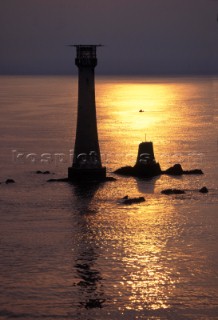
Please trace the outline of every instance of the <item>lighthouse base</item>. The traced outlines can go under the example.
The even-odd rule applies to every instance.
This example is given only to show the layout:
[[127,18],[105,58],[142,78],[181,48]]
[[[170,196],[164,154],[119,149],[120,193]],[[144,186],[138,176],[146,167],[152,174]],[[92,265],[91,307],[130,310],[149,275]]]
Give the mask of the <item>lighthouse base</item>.
[[69,167],[68,170],[68,179],[71,181],[105,181],[106,179],[106,167],[96,168],[90,168],[92,169],[84,168],[79,168]]

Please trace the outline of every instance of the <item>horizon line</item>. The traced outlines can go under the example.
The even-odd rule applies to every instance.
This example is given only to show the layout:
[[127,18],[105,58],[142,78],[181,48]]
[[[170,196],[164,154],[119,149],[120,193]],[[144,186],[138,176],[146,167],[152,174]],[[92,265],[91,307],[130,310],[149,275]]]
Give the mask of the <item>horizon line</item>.
[[[184,76],[218,76],[218,72],[213,72],[215,73],[210,72],[207,72],[203,73],[133,73],[96,73],[96,77],[101,76],[122,76],[141,77],[139,76],[146,77],[157,77]],[[44,72],[38,73],[32,73],[27,72],[23,73],[0,73],[0,76],[77,76],[77,72],[67,73],[49,73]]]

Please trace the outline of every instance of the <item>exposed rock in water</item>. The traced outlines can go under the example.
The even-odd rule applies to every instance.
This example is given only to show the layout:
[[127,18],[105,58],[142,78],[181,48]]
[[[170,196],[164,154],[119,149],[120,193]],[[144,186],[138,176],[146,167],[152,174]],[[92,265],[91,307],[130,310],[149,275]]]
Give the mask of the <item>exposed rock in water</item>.
[[122,175],[132,176],[133,174],[133,167],[131,166],[124,166],[126,167],[122,167],[114,171],[114,173]]
[[126,176],[130,176],[142,178],[153,177],[161,174],[161,169],[159,163],[153,162],[154,163],[146,164],[136,164],[133,168],[132,166],[128,166],[122,167],[114,171],[114,173]]
[[[98,182],[98,183],[110,181],[117,181],[117,179],[113,177],[107,177],[103,180],[97,181],[92,180],[94,181],[89,180],[91,181],[82,181],[83,184],[95,182],[95,183]],[[55,179],[50,179],[46,181],[48,182],[66,182],[73,183],[72,181],[67,178],[53,178]],[[75,181],[74,183],[76,183]],[[77,183],[79,183],[78,181]]]
[[[183,190],[179,189],[166,189],[162,191],[161,192],[161,193],[166,195],[179,194],[183,194],[187,193]],[[209,192],[208,188],[204,186],[205,187],[203,187],[199,190],[185,190],[188,191],[193,191],[203,193],[207,193]]]
[[103,183],[105,181],[117,181],[117,179],[113,177],[106,177],[104,181],[103,179]]
[[176,189],[164,189],[166,190],[162,190],[161,193],[166,195],[179,194],[185,194],[185,191],[184,190]]
[[138,153],[136,163],[132,168],[132,166],[128,166],[122,167],[116,170],[115,173],[117,174],[142,178],[147,178],[157,176],[162,174],[173,175],[177,175],[177,176],[185,174],[203,174],[202,170],[198,169],[188,170],[183,170],[181,164],[176,164],[173,166],[164,171],[162,171],[159,163],[155,161],[154,151],[152,142],[143,142],[139,144]]
[[161,169],[159,163],[153,161],[151,162],[146,164],[140,163],[135,165],[133,168],[134,173],[136,177],[141,177],[143,178],[156,176],[161,174]]
[[46,181],[48,182],[69,182],[69,179],[67,178],[57,178],[55,179],[50,179]]
[[126,196],[125,196],[121,199],[125,200],[129,198],[127,194]]
[[7,179],[5,182],[7,184],[14,183],[16,182],[12,179]]
[[145,202],[145,198],[143,197],[132,198],[128,198],[124,197],[127,199],[124,199],[123,204],[125,204],[132,205],[130,204]]
[[208,188],[204,186],[205,187],[203,187],[198,191],[201,193],[208,193],[209,192]]
[[52,172],[48,171],[44,171],[38,170],[34,173],[39,174],[50,174]]
[[204,174],[202,170],[200,169],[191,169],[193,170],[188,170],[184,171],[184,174],[191,174],[189,175],[195,174],[193,175],[198,174]]
[[116,170],[115,173],[117,174],[142,178],[148,178],[156,176],[161,174],[161,169],[159,164],[155,160],[153,147],[153,143],[151,142],[142,142],[141,144],[140,142],[138,149],[138,153],[136,161],[136,164],[132,167],[133,166],[128,166],[122,167]]
[[102,308],[103,306],[104,301],[105,303],[105,299],[90,299],[84,303],[81,303],[82,307],[83,306],[87,309],[98,308]]
[[50,174],[50,171],[44,171],[43,174]]
[[135,177],[144,178],[157,176],[162,174],[173,175],[177,176],[185,174],[190,175],[203,174],[203,171],[200,169],[187,170],[183,170],[181,164],[176,164],[173,166],[164,171],[162,171],[160,165],[156,162],[151,162],[153,163],[144,164],[140,164],[142,163],[136,164],[133,168],[132,166],[128,166],[122,167],[114,171],[114,173],[127,176],[131,176]]
[[172,175],[176,175],[191,174],[203,174],[203,171],[200,169],[187,170],[183,170],[182,166],[180,165],[182,164],[175,164],[175,165],[171,167],[164,171],[162,171],[162,174]]
[[175,164],[175,165],[162,172],[163,173],[170,175],[181,175],[183,174],[183,170],[181,165],[179,164]]

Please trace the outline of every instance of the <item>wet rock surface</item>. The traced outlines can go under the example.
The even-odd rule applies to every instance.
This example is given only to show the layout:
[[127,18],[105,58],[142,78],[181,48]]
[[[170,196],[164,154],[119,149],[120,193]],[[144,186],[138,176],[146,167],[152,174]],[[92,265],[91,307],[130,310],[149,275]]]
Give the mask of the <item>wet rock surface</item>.
[[38,170],[34,173],[39,174],[45,174],[46,175],[47,174],[51,174],[51,172],[47,170],[48,171],[44,171]]
[[14,180],[9,178],[10,179],[8,179],[4,182],[7,184],[15,183],[15,181]]
[[134,175],[134,171],[132,166],[124,166],[126,167],[122,167],[114,171],[115,174],[125,175],[128,176],[132,176]]
[[130,198],[127,196],[126,195],[123,199],[123,201],[124,199],[123,204],[131,205],[132,204],[138,203],[145,202],[145,198],[143,197],[138,197]]
[[166,195],[181,194],[185,194],[185,191],[180,189],[164,189],[166,190],[162,190],[161,193]]
[[200,169],[187,170],[183,170],[182,166],[180,165],[182,164],[175,164],[175,165],[171,167],[164,171],[162,171],[162,174],[172,175],[176,175],[191,174],[203,174],[203,171]]
[[208,188],[204,186],[205,187],[203,187],[198,191],[201,193],[208,193],[209,192]]
[[[113,177],[106,177],[105,179],[99,180],[88,180],[87,181],[85,180],[79,182],[82,183],[98,182],[99,183],[104,182],[117,181],[117,179]],[[75,181],[74,182],[72,181],[68,178],[53,178],[46,181],[49,182],[63,182],[76,183],[80,183]]]
[[68,178],[53,178],[48,180],[46,181],[48,182],[70,182]]
[[137,177],[141,178],[152,177],[160,175],[162,171],[161,170],[160,165],[157,163],[153,163],[155,164],[147,165],[135,165],[134,167],[130,166],[128,166],[122,167],[114,171],[115,174],[119,174],[120,175]]
[[104,181],[117,181],[117,179],[113,177],[106,177]]
[[189,190],[175,189],[165,189],[161,191],[161,193],[166,195],[181,194],[185,194],[187,192],[194,192],[207,193],[209,192],[208,188],[204,186],[203,188],[202,186],[202,188],[198,190],[198,189],[193,190]]
[[134,167],[130,166],[128,166],[122,167],[114,171],[115,174],[119,174],[120,175],[137,177],[142,178],[153,177],[164,174],[169,175],[175,176],[179,176],[185,174],[190,175],[194,175],[203,174],[203,171],[200,169],[187,170],[183,170],[181,164],[176,164],[173,166],[164,171],[162,171],[160,166],[158,162],[153,164],[145,165],[135,165]]

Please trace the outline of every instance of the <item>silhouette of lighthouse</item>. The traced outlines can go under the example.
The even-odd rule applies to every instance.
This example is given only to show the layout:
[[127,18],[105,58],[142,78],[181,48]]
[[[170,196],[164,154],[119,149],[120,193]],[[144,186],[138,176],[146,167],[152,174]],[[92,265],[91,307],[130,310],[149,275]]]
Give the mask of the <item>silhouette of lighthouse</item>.
[[78,102],[77,125],[74,152],[73,162],[72,166],[68,168],[68,176],[69,180],[104,180],[106,177],[106,168],[102,167],[97,128],[96,110],[95,99],[95,68],[97,64],[97,58],[96,54],[97,48],[101,45],[74,45],[77,53],[75,63],[78,68]]

